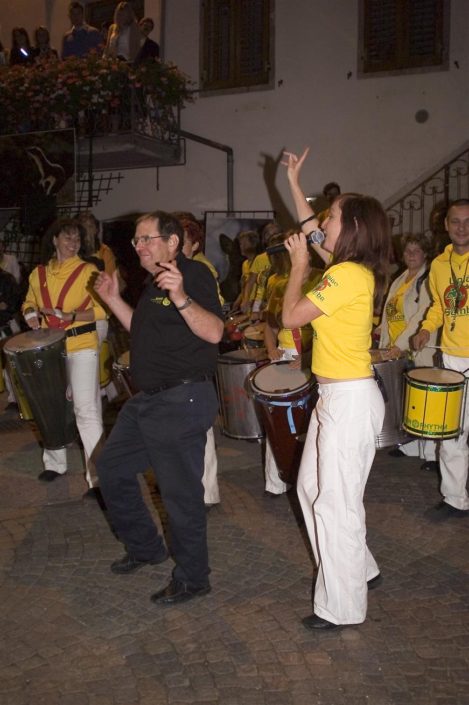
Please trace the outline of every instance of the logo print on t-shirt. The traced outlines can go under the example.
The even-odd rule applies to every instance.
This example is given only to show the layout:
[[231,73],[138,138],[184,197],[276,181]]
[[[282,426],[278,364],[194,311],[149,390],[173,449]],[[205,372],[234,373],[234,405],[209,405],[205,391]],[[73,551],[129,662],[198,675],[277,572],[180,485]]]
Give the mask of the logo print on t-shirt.
[[458,285],[458,289],[455,288],[454,284],[450,284],[446,289],[444,293],[444,299],[445,305],[449,310],[455,311],[463,308],[466,304],[468,297],[468,292],[466,287],[462,285]]

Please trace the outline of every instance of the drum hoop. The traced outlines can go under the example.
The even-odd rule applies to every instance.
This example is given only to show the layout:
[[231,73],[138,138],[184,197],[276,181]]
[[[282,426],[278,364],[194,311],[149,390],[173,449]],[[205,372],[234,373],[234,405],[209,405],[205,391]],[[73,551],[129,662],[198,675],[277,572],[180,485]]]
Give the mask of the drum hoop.
[[441,382],[437,384],[420,380],[416,380],[409,376],[406,371],[404,375],[408,384],[408,386],[419,390],[435,392],[448,392],[461,390],[465,387],[466,381],[464,378],[461,382]]
[[[255,381],[256,375],[270,365],[266,365],[261,367],[260,367],[252,372],[249,379],[253,393],[258,401],[267,402],[272,399],[280,399],[290,394],[295,395],[310,389],[317,383],[313,375],[301,385],[292,389],[288,389],[268,391],[262,389],[256,385]],[[273,366],[280,366],[289,365],[291,361],[287,360],[283,360],[279,361],[268,363]]]

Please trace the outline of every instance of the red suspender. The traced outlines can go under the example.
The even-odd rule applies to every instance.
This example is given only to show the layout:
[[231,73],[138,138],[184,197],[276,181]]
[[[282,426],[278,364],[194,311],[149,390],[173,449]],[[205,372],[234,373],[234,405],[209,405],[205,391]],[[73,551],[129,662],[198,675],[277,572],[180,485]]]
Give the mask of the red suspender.
[[[76,280],[87,263],[82,263],[74,270],[66,281],[60,292],[57,302],[56,307],[62,310],[65,298],[68,292]],[[51,302],[50,293],[48,289],[46,274],[46,269],[44,265],[38,265],[38,272],[42,298],[45,308],[53,309],[54,307]],[[50,314],[47,318],[49,327],[54,328],[64,328],[70,323]],[[89,294],[76,310],[81,311],[85,310],[88,305],[91,301]]]
[[292,331],[293,338],[297,352],[300,356],[302,353],[302,346],[301,333],[301,329],[299,328],[293,328]]

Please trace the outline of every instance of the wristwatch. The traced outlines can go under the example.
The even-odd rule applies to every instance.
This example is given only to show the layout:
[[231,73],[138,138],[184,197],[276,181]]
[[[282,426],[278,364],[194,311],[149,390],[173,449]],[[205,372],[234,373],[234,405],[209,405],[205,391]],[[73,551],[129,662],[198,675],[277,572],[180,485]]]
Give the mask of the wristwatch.
[[192,298],[188,296],[187,297],[185,301],[182,305],[178,307],[176,305],[176,309],[179,311],[183,310],[189,307],[193,302]]

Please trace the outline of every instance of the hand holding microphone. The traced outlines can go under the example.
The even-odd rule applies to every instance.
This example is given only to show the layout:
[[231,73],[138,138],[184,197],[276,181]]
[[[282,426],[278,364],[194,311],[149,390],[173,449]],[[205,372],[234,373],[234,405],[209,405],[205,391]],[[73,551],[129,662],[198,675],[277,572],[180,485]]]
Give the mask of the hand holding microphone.
[[[305,237],[308,244],[315,244],[320,245],[324,242],[325,236],[322,230],[316,229],[307,234]],[[275,245],[267,247],[266,252],[267,254],[271,254],[288,251],[284,243],[280,243]]]

